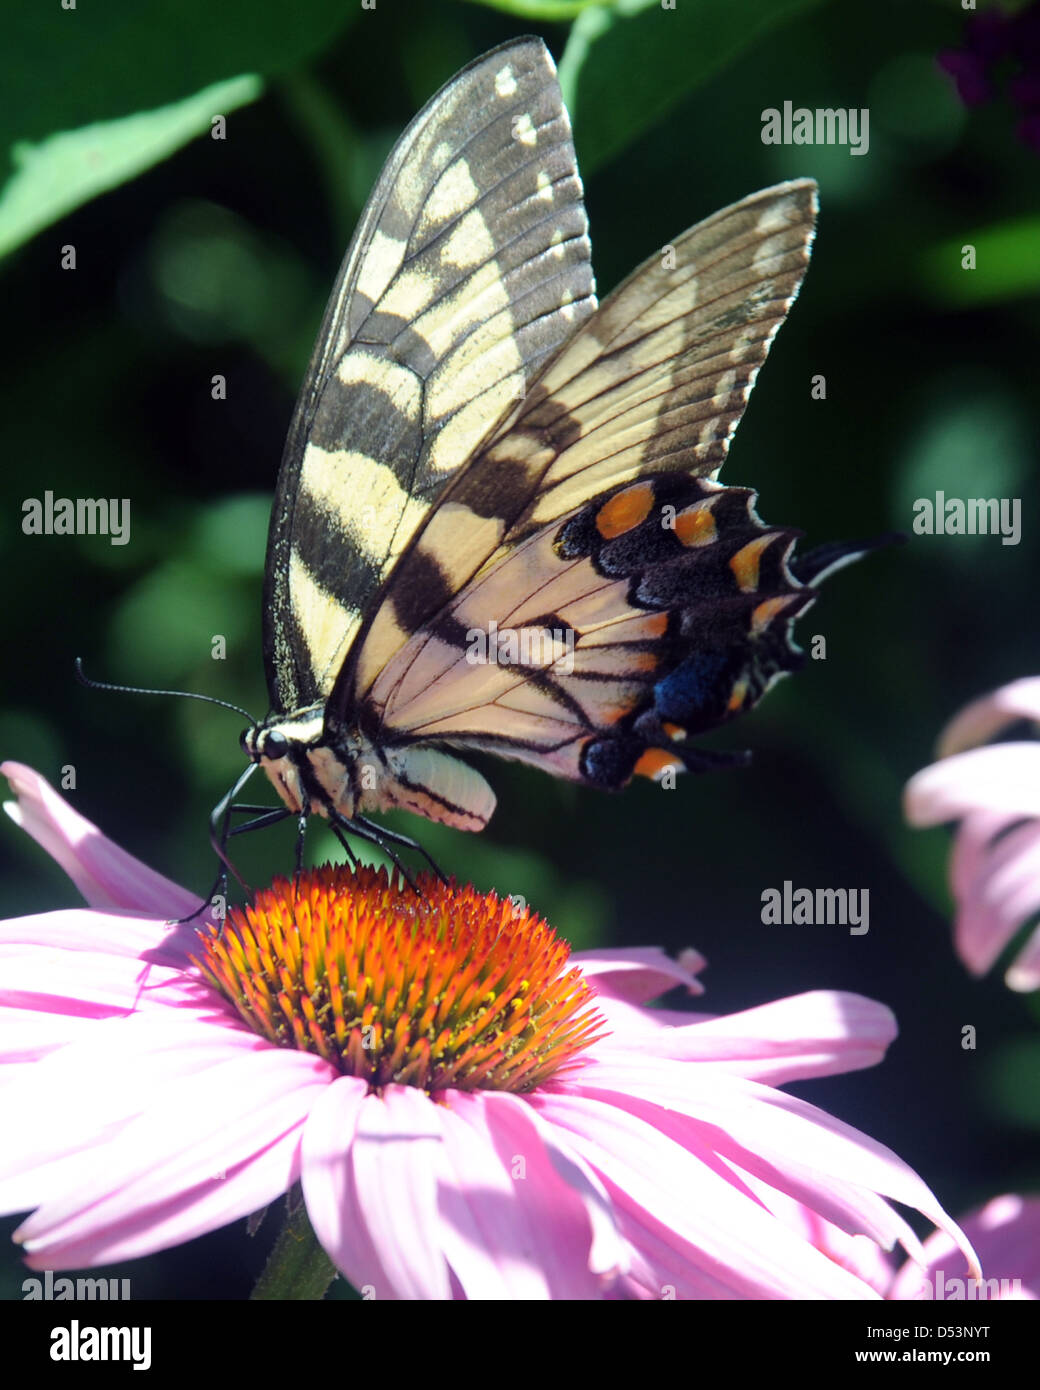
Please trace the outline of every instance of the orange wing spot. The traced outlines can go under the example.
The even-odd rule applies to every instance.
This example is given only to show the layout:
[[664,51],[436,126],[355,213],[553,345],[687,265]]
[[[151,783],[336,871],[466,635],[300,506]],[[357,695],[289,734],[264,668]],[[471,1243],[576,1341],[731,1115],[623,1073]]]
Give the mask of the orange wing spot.
[[742,592],[752,592],[757,588],[759,581],[759,566],[762,553],[776,538],[776,534],[768,534],[754,538],[731,557],[729,565]]
[[666,632],[668,625],[668,612],[662,613],[650,616],[643,621],[642,628],[646,631],[647,638],[660,637]]
[[642,523],[649,514],[654,502],[654,490],[651,484],[639,484],[617,494],[601,507],[596,518],[597,529],[604,539],[611,540],[627,532]]
[[743,705],[748,692],[748,685],[747,681],[743,679],[739,679],[734,684],[727,706],[728,712],[734,713],[741,709]]
[[676,741],[680,741],[686,738],[687,734],[686,730],[680,726],[669,722],[663,722],[662,727],[669,737]]
[[789,596],[766,599],[757,605],[752,612],[751,619],[751,629],[752,635],[757,635],[764,629],[780,614],[784,611],[791,601]]
[[647,748],[637,761],[633,770],[634,774],[653,779],[657,778],[669,770],[680,771],[683,766],[682,761],[663,749],[655,748]]
[[702,504],[683,511],[676,517],[674,530],[676,536],[684,547],[697,547],[711,544],[717,537],[717,527],[709,505]]

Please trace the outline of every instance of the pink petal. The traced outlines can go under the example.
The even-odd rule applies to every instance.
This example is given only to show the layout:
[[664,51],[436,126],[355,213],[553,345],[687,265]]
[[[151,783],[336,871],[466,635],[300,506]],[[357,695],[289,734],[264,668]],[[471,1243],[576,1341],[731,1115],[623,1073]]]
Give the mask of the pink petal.
[[940,739],[938,753],[943,758],[987,741],[1010,724],[1026,718],[1040,723],[1040,676],[1017,680],[967,705],[945,728]]
[[[614,1033],[593,1047],[592,1056],[605,1058],[632,1051],[632,1030],[639,1032],[639,1054],[709,1064],[720,1070],[775,1085],[806,1077],[832,1075],[878,1064],[898,1032],[892,1011],[862,996],[838,992],[818,991],[779,1000],[746,1011],[666,1028],[641,1026],[633,1009],[626,1018],[619,1015],[616,1006],[602,1008]],[[670,1011],[667,1018],[678,1021],[683,1016]]]
[[705,988],[696,977],[696,971],[704,969],[706,964],[703,957],[691,950],[685,952],[679,962],[657,947],[638,948],[616,948],[574,953],[571,959],[595,985],[598,997],[606,999],[613,998],[639,1004],[646,1003],[681,984],[692,994],[702,994]]
[[86,1267],[132,1258],[183,1242],[253,1212],[288,1190],[299,1175],[300,1134],[309,1109],[328,1086],[330,1068],[321,1059],[291,1050],[272,1048],[245,1054],[163,1087],[151,1108],[84,1159],[78,1179],[62,1194],[46,1202],[25,1221],[14,1237],[25,1245],[32,1268]]
[[[586,1204],[590,1200],[607,1214],[616,1260],[621,1255],[608,1205],[599,1187],[592,1188],[575,1160],[567,1164],[568,1183],[557,1170],[560,1146],[555,1134],[543,1135],[528,1103],[509,1094],[452,1092],[438,1112],[443,1138],[440,1191],[441,1241],[450,1265],[467,1299],[594,1299],[600,1296],[603,1282],[594,1271],[594,1230]],[[555,1153],[555,1162],[543,1141],[547,1137]]]
[[869,1288],[800,1239],[732,1181],[646,1123],[616,1106],[591,1097],[553,1093],[535,1097],[536,1108],[551,1122],[568,1130],[574,1147],[603,1179],[626,1224],[642,1228],[648,1243],[653,1236],[683,1258],[659,1270],[659,1283],[668,1284],[682,1273],[685,1262],[717,1284],[720,1296],[858,1298],[877,1296]]
[[961,899],[969,894],[976,879],[983,870],[994,840],[1000,833],[1020,821],[1021,817],[1011,814],[978,811],[968,813],[960,823],[954,842],[950,863],[950,880],[954,898]]
[[[439,1238],[436,1171],[441,1140],[435,1105],[425,1093],[411,1086],[389,1085],[379,1094],[370,1094],[361,1107],[348,1159],[353,1170],[354,1184],[374,1243],[395,1295],[406,1299],[447,1300],[451,1294],[448,1270]],[[375,1286],[375,1298],[385,1297],[389,1290]]]
[[213,1028],[183,1015],[166,1016],[136,1015],[91,1023],[90,1031],[61,1053],[54,1052],[32,1069],[23,1068],[4,1094],[5,1114],[10,1118],[9,1131],[0,1158],[0,1209],[10,1212],[31,1209],[67,1190],[76,1181],[83,1154],[106,1143],[109,1137],[149,1110],[166,1084],[208,1070],[238,1053],[268,1050],[272,1045],[243,1027]]
[[0,1003],[0,1062],[4,1063],[0,1075],[0,1087],[9,1084],[20,1067],[34,1063],[55,1050],[88,1037],[95,1026],[95,1019],[67,1014],[36,1013],[17,1007],[8,1008]]
[[[609,1067],[593,1063],[566,1082],[566,1089],[574,1094],[603,1096],[608,1091],[615,1105],[632,1108],[634,1096],[714,1128],[718,1144],[740,1146],[740,1164],[809,1204],[840,1225],[854,1191],[862,1193],[867,1206],[860,1206],[857,1215],[867,1222],[880,1211],[873,1194],[879,1194],[919,1210],[936,1226],[951,1233],[974,1269],[974,1255],[963,1235],[920,1178],[889,1149],[814,1107],[784,1093],[707,1068],[698,1068],[692,1076],[687,1068],[670,1062],[633,1060],[624,1068],[613,1061]],[[869,1226],[861,1228],[876,1238],[889,1236]],[[903,1222],[899,1224],[900,1239],[910,1235]],[[805,1194],[810,1188],[817,1194],[811,1202]],[[920,1247],[912,1240],[911,1253]]]
[[[200,1005],[213,997],[213,993],[198,977],[187,977],[182,969],[150,964],[132,955],[112,955],[88,950],[72,951],[59,948],[1,945],[0,950],[0,1003],[7,1007],[59,1015],[102,1017],[149,1007],[169,1008],[173,1003],[191,1000]],[[94,916],[86,909],[53,915],[64,919],[73,915]]]
[[[984,1275],[984,1282],[971,1290],[970,1296],[979,1300],[998,1298],[1040,1300],[1040,1198],[1025,1198],[1015,1195],[1006,1195],[994,1199],[962,1219],[960,1224],[978,1252]],[[928,1267],[924,1271],[911,1263],[905,1264],[896,1277],[888,1297],[897,1300],[935,1297],[937,1292],[954,1293],[945,1289],[949,1277],[963,1277],[956,1261],[956,1248],[949,1236],[942,1232],[936,1232],[923,1243]],[[943,1273],[943,1287],[939,1287],[938,1274]]]
[[163,918],[180,918],[194,911],[200,900],[152,870],[105,837],[96,827],[69,806],[38,773],[20,763],[9,761],[0,765],[0,772],[7,777],[18,797],[17,804],[5,803],[6,812],[60,864],[92,907],[129,910]]
[[0,919],[0,943],[16,947],[37,946],[54,951],[84,952],[88,951],[136,958],[178,969],[188,967],[190,954],[198,954],[199,936],[194,927],[188,924],[176,925],[150,917],[141,917],[122,912],[105,912],[88,908],[74,908],[35,914],[19,918]]
[[957,952],[968,968],[977,974],[984,974],[1024,923],[1040,909],[1040,824],[1032,821],[1008,831],[992,846],[959,904],[955,938]]
[[1016,958],[1007,969],[1005,976],[1005,982],[1009,988],[1017,992],[1029,992],[1040,988],[1040,926],[1038,926],[1027,939]]
[[1040,743],[1007,743],[976,749],[947,758],[926,768],[910,779],[904,793],[905,814],[912,825],[923,826],[943,823],[976,811],[995,812],[1010,816],[1040,816]]
[[364,1298],[378,1297],[393,1300],[400,1297],[369,1227],[367,1213],[357,1188],[355,1169],[349,1158],[363,1107],[369,1098],[367,1084],[355,1077],[339,1077],[319,1096],[307,1119],[301,1149],[301,1179],[308,1215],[316,1235],[331,1259]]

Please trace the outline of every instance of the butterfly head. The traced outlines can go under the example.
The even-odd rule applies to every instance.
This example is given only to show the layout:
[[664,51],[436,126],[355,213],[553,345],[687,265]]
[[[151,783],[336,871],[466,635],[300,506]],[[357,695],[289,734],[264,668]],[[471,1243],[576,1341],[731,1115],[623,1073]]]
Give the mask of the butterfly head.
[[280,729],[256,725],[244,729],[240,737],[240,746],[250,761],[259,762],[265,760],[269,762],[279,762],[288,756],[290,751],[289,740]]

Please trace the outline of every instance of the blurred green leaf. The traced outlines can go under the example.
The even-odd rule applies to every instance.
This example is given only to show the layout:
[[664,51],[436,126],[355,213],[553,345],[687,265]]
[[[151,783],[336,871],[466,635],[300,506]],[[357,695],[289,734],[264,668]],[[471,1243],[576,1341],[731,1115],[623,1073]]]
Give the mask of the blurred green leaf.
[[[559,66],[561,85],[575,127],[580,166],[586,174],[613,157],[659,121],[683,97],[771,29],[819,4],[821,0],[719,0],[678,0],[674,9],[662,9],[661,0],[620,0],[614,8],[589,7],[576,19]],[[758,112],[748,112],[748,120],[757,123]]]
[[263,89],[259,77],[249,74],[210,86],[179,103],[53,135],[37,145],[20,142],[11,150],[16,169],[0,194],[0,257],[73,209],[135,176],[209,129],[214,114],[223,114],[256,99]]
[[[924,285],[938,301],[957,306],[971,306],[1003,301],[1040,290],[1040,215],[1034,214],[965,232],[962,236],[930,248],[922,257],[921,272]],[[965,248],[975,247],[975,269],[964,269]]]
[[566,22],[574,19],[584,11],[595,6],[600,7],[600,0],[471,0],[471,3],[479,4],[517,17],[543,22]]
[[269,494],[239,494],[214,501],[198,513],[190,532],[190,548],[218,574],[249,576],[262,576],[271,506]]
[[340,0],[295,0],[291,7],[255,4],[254,0],[160,0],[111,0],[67,10],[55,3],[8,6],[4,19],[4,57],[0,62],[0,144],[7,146],[17,139],[30,140],[178,102],[210,85],[244,72],[258,72],[266,77],[286,72],[324,48],[361,10]]
[[1021,1127],[1032,1130],[1040,1130],[1040,1090],[1037,1086],[1037,1078],[1040,1074],[1040,1039],[1025,1036],[1004,1043],[988,1060],[981,1090],[985,1102],[993,1114],[1008,1118]]
[[108,660],[109,669],[117,671],[145,671],[156,684],[175,680],[181,670],[191,667],[209,652],[214,635],[223,636],[230,651],[252,638],[252,605],[237,591],[197,564],[173,559],[147,575],[127,591],[112,620]]
[[[1013,391],[985,372],[961,372],[948,375],[937,391],[923,392],[918,418],[900,453],[900,466],[893,481],[892,522],[895,527],[909,527],[917,499],[934,497],[939,490],[952,497],[1020,497],[1033,469],[1031,423]],[[957,548],[935,546],[936,557],[959,565],[961,547],[986,546],[987,536],[960,537]]]

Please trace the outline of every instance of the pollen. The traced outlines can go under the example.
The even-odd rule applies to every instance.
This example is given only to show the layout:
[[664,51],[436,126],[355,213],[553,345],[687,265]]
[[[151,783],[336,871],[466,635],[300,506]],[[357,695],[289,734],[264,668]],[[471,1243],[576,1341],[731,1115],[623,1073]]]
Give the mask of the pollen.
[[247,907],[230,909],[224,927],[204,934],[196,964],[251,1028],[277,1045],[319,1054],[344,1074],[363,1078],[374,1091],[390,1083],[413,1085],[433,1095],[449,1088],[528,1092],[568,1065],[607,1031],[602,1016],[592,1007],[593,991],[578,968],[568,965],[570,948],[541,917],[511,900],[420,874],[416,892],[391,880],[384,870],[329,865],[300,874],[293,882],[279,877]]

